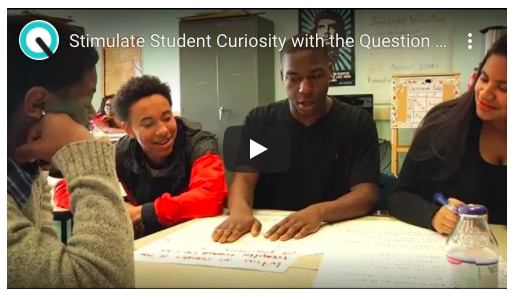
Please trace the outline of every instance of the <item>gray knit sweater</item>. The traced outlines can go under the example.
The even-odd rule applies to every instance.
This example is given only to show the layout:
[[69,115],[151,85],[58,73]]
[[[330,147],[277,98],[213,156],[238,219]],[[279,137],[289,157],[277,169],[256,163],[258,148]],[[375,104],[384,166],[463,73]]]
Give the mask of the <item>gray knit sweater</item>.
[[74,216],[73,234],[66,245],[60,241],[53,220],[50,191],[45,175],[40,175],[33,185],[31,197],[27,205],[20,209],[13,198],[8,194],[7,205],[7,288],[134,288],[135,282],[133,251],[133,228],[121,196],[115,170],[115,148],[110,143],[102,141],[86,141],[69,145],[60,150],[53,158],[53,162],[66,178],[71,198],[71,209]]

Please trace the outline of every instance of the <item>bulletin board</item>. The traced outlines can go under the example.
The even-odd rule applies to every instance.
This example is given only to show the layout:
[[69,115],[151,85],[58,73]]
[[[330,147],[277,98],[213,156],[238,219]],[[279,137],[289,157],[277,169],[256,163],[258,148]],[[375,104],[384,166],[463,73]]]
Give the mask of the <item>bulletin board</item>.
[[103,50],[103,94],[105,95],[115,94],[124,83],[129,79],[136,76],[142,76],[143,70],[141,47],[105,47]]
[[398,175],[398,153],[408,153],[409,146],[402,146],[398,144],[398,129],[416,129],[420,124],[427,113],[435,106],[445,101],[452,100],[460,96],[460,73],[432,73],[430,74],[397,74],[392,76],[391,126],[392,130],[392,173]]

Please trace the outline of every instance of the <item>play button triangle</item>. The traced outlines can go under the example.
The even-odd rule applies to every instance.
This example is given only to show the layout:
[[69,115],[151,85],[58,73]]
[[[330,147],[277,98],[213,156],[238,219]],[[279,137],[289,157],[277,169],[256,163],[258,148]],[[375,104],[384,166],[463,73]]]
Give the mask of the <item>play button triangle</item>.
[[267,148],[250,139],[250,159],[251,159],[258,155],[267,150]]

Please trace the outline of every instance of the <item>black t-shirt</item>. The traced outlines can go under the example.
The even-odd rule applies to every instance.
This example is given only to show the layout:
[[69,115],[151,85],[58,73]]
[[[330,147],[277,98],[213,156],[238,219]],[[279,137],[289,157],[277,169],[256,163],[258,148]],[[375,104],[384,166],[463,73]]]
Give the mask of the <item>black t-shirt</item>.
[[329,112],[315,123],[308,127],[296,120],[291,114],[288,100],[281,101],[253,109],[246,118],[245,125],[274,125],[287,127],[290,133],[291,145],[291,161],[289,169],[282,173],[272,173],[260,174],[254,194],[253,209],[271,209],[297,211],[317,203],[334,200],[350,192],[350,188],[356,185],[364,183],[379,184],[380,168],[378,135],[375,123],[371,115],[367,111],[338,101],[333,98],[333,105]]

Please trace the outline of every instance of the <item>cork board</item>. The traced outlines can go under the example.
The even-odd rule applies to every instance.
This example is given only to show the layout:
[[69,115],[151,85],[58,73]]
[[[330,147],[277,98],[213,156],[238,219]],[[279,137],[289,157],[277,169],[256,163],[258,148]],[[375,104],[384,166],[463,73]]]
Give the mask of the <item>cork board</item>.
[[124,83],[129,79],[136,76],[141,76],[143,71],[142,63],[141,48],[139,47],[105,47],[103,50],[103,94],[106,95],[115,94]]
[[392,84],[391,121],[391,126],[393,129],[404,128],[413,129],[417,128],[429,110],[444,101],[455,99],[460,95],[460,73],[439,73],[437,74],[415,74],[393,75]]

